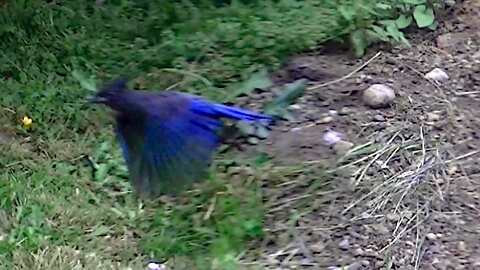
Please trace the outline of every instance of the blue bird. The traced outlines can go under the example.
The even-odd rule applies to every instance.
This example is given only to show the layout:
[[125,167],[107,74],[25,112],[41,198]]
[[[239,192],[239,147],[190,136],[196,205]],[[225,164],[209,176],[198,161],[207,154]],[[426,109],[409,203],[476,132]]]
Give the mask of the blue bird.
[[216,132],[221,128],[220,119],[225,118],[237,120],[246,120],[255,121],[263,119],[267,121],[273,120],[271,116],[260,114],[246,110],[212,102],[193,95],[171,91],[166,91],[157,93],[141,90],[130,90],[126,88],[127,78],[120,78],[109,83],[92,96],[86,99],[91,103],[97,103],[107,105],[117,112],[115,129],[128,169],[131,182],[139,194],[150,196],[157,196],[168,193],[175,193],[188,183],[198,180],[205,176],[205,169],[209,166],[212,155],[219,143]]

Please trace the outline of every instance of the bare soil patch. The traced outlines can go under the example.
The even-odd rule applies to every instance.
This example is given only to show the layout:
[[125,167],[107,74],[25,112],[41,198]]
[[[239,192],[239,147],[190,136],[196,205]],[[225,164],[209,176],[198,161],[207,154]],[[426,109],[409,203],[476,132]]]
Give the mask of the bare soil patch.
[[[476,1],[467,1],[460,4],[435,33],[414,35],[412,48],[400,46],[382,54],[360,71],[337,83],[306,92],[292,108],[296,119],[292,122],[279,123],[264,144],[253,147],[273,157],[277,165],[293,166],[297,164],[308,164],[311,169],[292,174],[288,179],[266,179],[265,195],[269,209],[267,216],[268,239],[263,245],[260,261],[268,269],[339,269],[343,266],[353,269],[480,269],[480,168],[479,164],[480,108],[480,7]],[[272,75],[282,83],[306,77],[316,84],[331,81],[349,73],[377,53],[372,51],[362,59],[353,59],[338,51],[311,55],[303,55],[293,59],[281,70]],[[362,91],[374,83],[386,84],[396,91],[397,97],[394,105],[383,109],[370,109],[361,100]],[[339,155],[323,142],[322,136],[326,130],[335,130],[355,145],[346,155]],[[451,79],[442,83],[427,80],[423,75],[437,67],[445,71]],[[260,93],[243,99],[243,105],[252,105],[269,95]],[[327,178],[322,174],[327,169]]]

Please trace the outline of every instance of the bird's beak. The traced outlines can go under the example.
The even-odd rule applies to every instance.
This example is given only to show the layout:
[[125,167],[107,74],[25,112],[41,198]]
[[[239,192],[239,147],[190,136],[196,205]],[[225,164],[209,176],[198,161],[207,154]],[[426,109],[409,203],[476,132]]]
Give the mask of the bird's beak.
[[85,103],[89,104],[100,103],[105,103],[107,101],[106,98],[100,97],[96,95],[90,95],[84,98]]

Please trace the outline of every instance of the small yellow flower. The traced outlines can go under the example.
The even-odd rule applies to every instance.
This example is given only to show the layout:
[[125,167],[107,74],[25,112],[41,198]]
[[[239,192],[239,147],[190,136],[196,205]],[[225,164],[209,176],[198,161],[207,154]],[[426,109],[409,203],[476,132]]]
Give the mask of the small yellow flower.
[[31,125],[32,123],[32,119],[26,116],[24,116],[24,117],[21,121],[23,125],[27,127]]

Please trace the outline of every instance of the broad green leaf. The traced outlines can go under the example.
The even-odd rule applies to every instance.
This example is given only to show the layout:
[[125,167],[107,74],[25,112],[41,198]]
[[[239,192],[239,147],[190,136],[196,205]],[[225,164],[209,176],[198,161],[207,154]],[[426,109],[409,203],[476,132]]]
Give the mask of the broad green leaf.
[[395,25],[395,21],[393,20],[380,20],[379,23],[385,26],[391,25]]
[[87,90],[89,90],[93,92],[97,90],[96,86],[95,81],[92,77],[88,78],[85,75],[78,71],[74,70],[72,73],[72,76],[80,83],[81,87]]
[[353,20],[354,17],[356,13],[354,7],[351,6],[341,5],[338,9],[340,13],[345,19],[349,21]]
[[102,225],[98,226],[93,232],[92,235],[95,236],[99,236],[107,234],[110,230],[107,226]]
[[368,42],[366,38],[365,34],[362,30],[358,30],[353,33],[352,33],[350,37],[353,47],[355,56],[359,57],[363,55],[365,52],[366,47],[368,46]]
[[297,98],[301,96],[306,86],[307,80],[303,79],[300,79],[295,81],[291,83],[285,84],[282,88],[278,93],[272,102],[266,104],[263,106],[267,108],[274,107],[287,107],[294,102]]
[[403,0],[404,3],[413,5],[417,5],[426,3],[426,0]]
[[375,25],[373,25],[371,26],[373,30],[373,34],[379,38],[384,41],[389,41],[388,34],[383,28]]
[[403,14],[401,14],[395,21],[396,25],[398,28],[399,29],[403,29],[409,26],[412,21],[413,20],[411,16],[407,16]]
[[99,165],[95,172],[95,177],[94,177],[96,181],[100,181],[104,180],[107,174],[108,168],[107,164],[99,164]]
[[418,27],[423,28],[429,26],[433,23],[435,18],[433,10],[430,8],[428,8],[424,5],[418,5],[420,6],[416,6],[414,10],[413,15],[417,23]]
[[249,93],[255,89],[265,89],[272,86],[273,82],[268,78],[268,70],[264,69],[254,74],[246,80],[242,82],[229,86],[226,90],[227,93],[229,93],[225,101],[230,101],[240,95]]
[[391,24],[386,26],[386,29],[390,36],[394,38],[397,41],[399,41],[399,31],[395,24]]
[[438,26],[438,22],[437,21],[433,21],[435,22],[430,25],[427,27],[431,30],[435,30]]
[[369,5],[362,4],[358,4],[358,7],[363,10],[369,13],[374,15],[378,15],[378,12],[374,11],[376,10],[374,9]]
[[388,42],[389,40],[389,38],[387,37],[381,37],[376,33],[372,30],[368,29],[366,31],[367,35],[368,33],[369,39],[372,41],[376,41],[374,40],[379,39],[383,41]]
[[272,159],[271,157],[267,156],[267,154],[263,152],[257,152],[254,159],[252,160],[255,167],[260,166],[266,162]]
[[410,47],[411,46],[410,42],[406,39],[403,32],[400,32],[399,38],[400,36],[400,41],[404,43],[406,45]]
[[22,83],[26,83],[28,79],[27,78],[26,72],[25,74],[23,71],[20,71],[19,76],[19,81]]
[[393,7],[391,5],[382,3],[377,3],[376,2],[375,7],[383,10],[389,10]]
[[242,227],[247,235],[253,236],[254,235],[260,235],[263,233],[261,224],[258,220],[252,219],[248,219],[250,220],[246,220],[242,223]]
[[282,88],[275,96],[274,100],[270,102],[263,105],[262,107],[265,112],[272,115],[279,116],[285,118],[289,120],[293,120],[293,116],[288,112],[287,108],[290,104],[294,103],[297,98],[301,96],[305,88],[306,88],[307,80],[301,79],[291,83],[285,84]]

